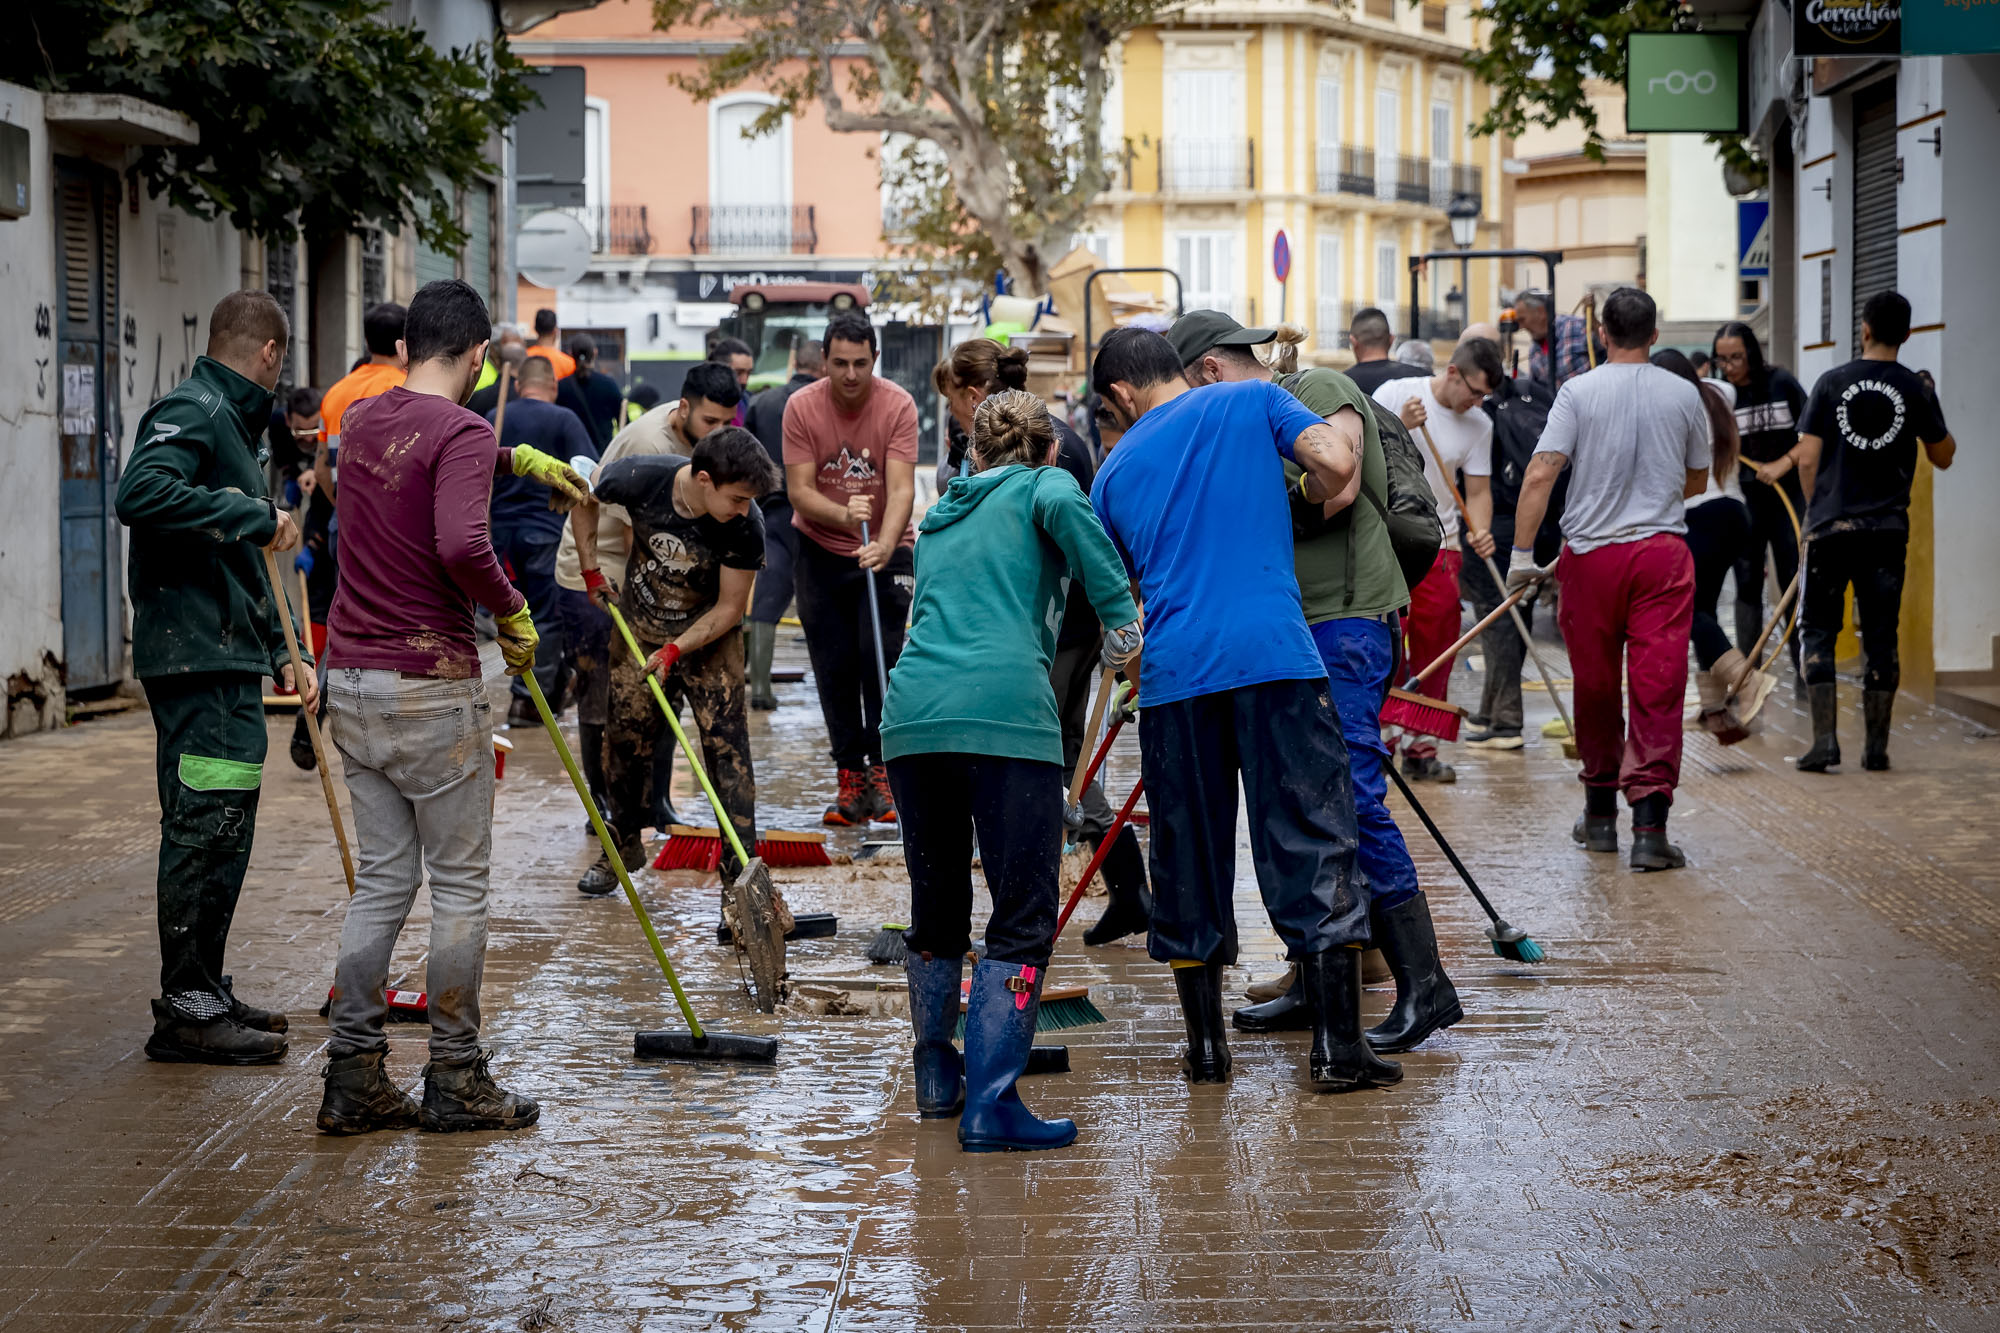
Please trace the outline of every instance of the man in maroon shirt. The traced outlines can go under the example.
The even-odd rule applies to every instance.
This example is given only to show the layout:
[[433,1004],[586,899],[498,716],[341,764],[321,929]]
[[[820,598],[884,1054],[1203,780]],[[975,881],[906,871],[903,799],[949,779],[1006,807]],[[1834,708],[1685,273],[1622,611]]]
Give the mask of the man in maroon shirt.
[[[506,577],[489,540],[488,508],[495,471],[535,478],[572,504],[586,496],[586,484],[564,463],[527,446],[499,449],[491,426],[465,408],[485,358],[491,323],[484,301],[462,280],[426,284],[410,304],[400,349],[410,370],[406,382],[350,409],[343,426],[341,497],[342,580],[330,612],[328,711],[353,803],[359,849],[356,888],[346,914],[330,1012],[331,1038],[319,1127],[336,1135],[419,1124],[432,1131],[526,1127],[539,1117],[535,1101],[494,1084],[478,1042],[491,846],[491,717],[472,625],[475,602],[495,613],[510,675],[532,667],[537,637],[525,600]],[[433,910],[428,965],[431,1059],[421,1108],[386,1077],[385,988],[391,951],[427,871]]]

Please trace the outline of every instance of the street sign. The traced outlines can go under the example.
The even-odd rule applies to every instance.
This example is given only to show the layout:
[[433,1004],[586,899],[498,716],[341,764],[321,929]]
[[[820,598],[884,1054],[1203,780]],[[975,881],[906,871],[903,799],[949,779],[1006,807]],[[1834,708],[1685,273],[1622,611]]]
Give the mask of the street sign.
[[[1652,33],[1632,33],[1627,40],[1626,125],[1628,132],[1743,132],[1744,112],[1740,74],[1743,38],[1741,33]],[[1821,0],[1793,0],[1798,6]]]
[[1280,284],[1287,283],[1291,269],[1291,253],[1286,233],[1281,229],[1276,234],[1273,245],[1272,259],[1274,274]]
[[1895,57],[1902,52],[1901,19],[1899,0],[1793,0],[1793,54],[1801,57],[1879,55]]
[[2000,51],[2000,5],[1970,3],[1966,0],[1905,0],[1901,7],[1902,47],[1904,55],[1934,55],[1988,53]]
[[532,215],[522,223],[516,234],[515,245],[518,272],[523,279],[540,287],[559,288],[575,284],[588,270],[591,252],[591,236],[583,222],[571,214],[554,210],[547,210]]
[[1743,278],[1770,276],[1772,256],[1769,200],[1742,200],[1737,203],[1738,226],[1739,276]]

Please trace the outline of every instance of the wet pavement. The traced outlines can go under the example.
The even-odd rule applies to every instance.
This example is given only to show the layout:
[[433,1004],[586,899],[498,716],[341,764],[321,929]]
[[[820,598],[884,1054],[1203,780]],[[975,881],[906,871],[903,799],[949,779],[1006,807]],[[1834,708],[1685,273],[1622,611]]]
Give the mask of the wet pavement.
[[[237,1071],[149,1064],[139,1052],[154,988],[152,730],[139,712],[0,747],[0,1329],[363,1328],[506,1330],[1271,1327],[1341,1328],[1990,1329],[2000,1323],[2000,841],[1994,827],[2000,740],[1904,699],[1887,774],[1798,775],[1789,768],[1807,729],[1787,687],[1772,699],[1765,733],[1730,751],[1692,735],[1674,826],[1691,868],[1643,877],[1568,844],[1579,792],[1554,742],[1513,754],[1457,753],[1458,783],[1419,790],[1504,913],[1550,951],[1534,968],[1493,957],[1478,912],[1412,818],[1406,821],[1468,1019],[1407,1057],[1400,1087],[1328,1099],[1304,1089],[1304,1035],[1235,1039],[1235,1081],[1194,1090],[1178,1078],[1179,1019],[1168,974],[1137,946],[1059,947],[1055,981],[1087,982],[1108,1023],[1066,1032],[1076,1071],[1023,1084],[1031,1106],[1082,1125],[1075,1147],[1047,1155],[961,1156],[948,1123],[916,1121],[899,1016],[756,1014],[715,931],[712,881],[648,871],[641,888],[704,1016],[720,1029],[782,1036],[776,1068],[637,1063],[632,1031],[676,1023],[670,997],[622,900],[580,900],[572,884],[596,851],[545,738],[521,729],[498,798],[492,937],[484,1002],[497,1076],[543,1100],[541,1125],[512,1135],[322,1137],[315,1132],[327,983],[345,901],[316,780],[284,758],[291,720],[275,717],[258,841],[230,952],[238,992],[291,1014],[291,1056],[279,1067]],[[894,865],[780,873],[794,909],[838,912],[840,936],[792,946],[801,978],[856,975],[876,924],[905,916],[906,886]],[[809,683],[752,721],[764,828],[813,828],[830,779]],[[1231,989],[1278,966],[1243,855],[1237,903],[1247,947]],[[393,1073],[418,1081],[424,1030],[391,1027]],[[395,971],[421,985],[422,898]],[[1131,782],[1137,759],[1121,745],[1113,786]]]

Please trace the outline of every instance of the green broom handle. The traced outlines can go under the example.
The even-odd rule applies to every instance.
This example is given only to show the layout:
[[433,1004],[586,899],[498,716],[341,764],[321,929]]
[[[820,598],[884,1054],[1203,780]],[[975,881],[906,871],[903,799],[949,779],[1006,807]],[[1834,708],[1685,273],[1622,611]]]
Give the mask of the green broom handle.
[[738,858],[739,865],[747,866],[750,859],[704,768],[696,756],[658,680],[651,671],[646,669],[646,658],[616,604],[607,600],[606,606],[623,639],[633,654],[677,741],[702,787],[717,817],[721,832]]
[[568,747],[536,678],[531,670],[522,673],[522,677],[597,835],[656,957],[691,1033],[697,1041],[705,1040],[705,1034],[632,882],[608,830]]

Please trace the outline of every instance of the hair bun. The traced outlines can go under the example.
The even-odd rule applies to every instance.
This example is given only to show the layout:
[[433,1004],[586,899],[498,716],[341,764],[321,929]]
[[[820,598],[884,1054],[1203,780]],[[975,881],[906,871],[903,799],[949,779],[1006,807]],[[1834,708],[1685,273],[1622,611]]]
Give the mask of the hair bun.
[[983,400],[974,412],[974,447],[982,467],[989,468],[1019,463],[1033,467],[1042,465],[1055,441],[1054,428],[1047,408],[1037,396],[1021,390],[1004,389]]
[[1029,354],[1026,348],[1008,345],[1002,347],[996,358],[995,377],[1000,390],[1024,390],[1026,386]]

